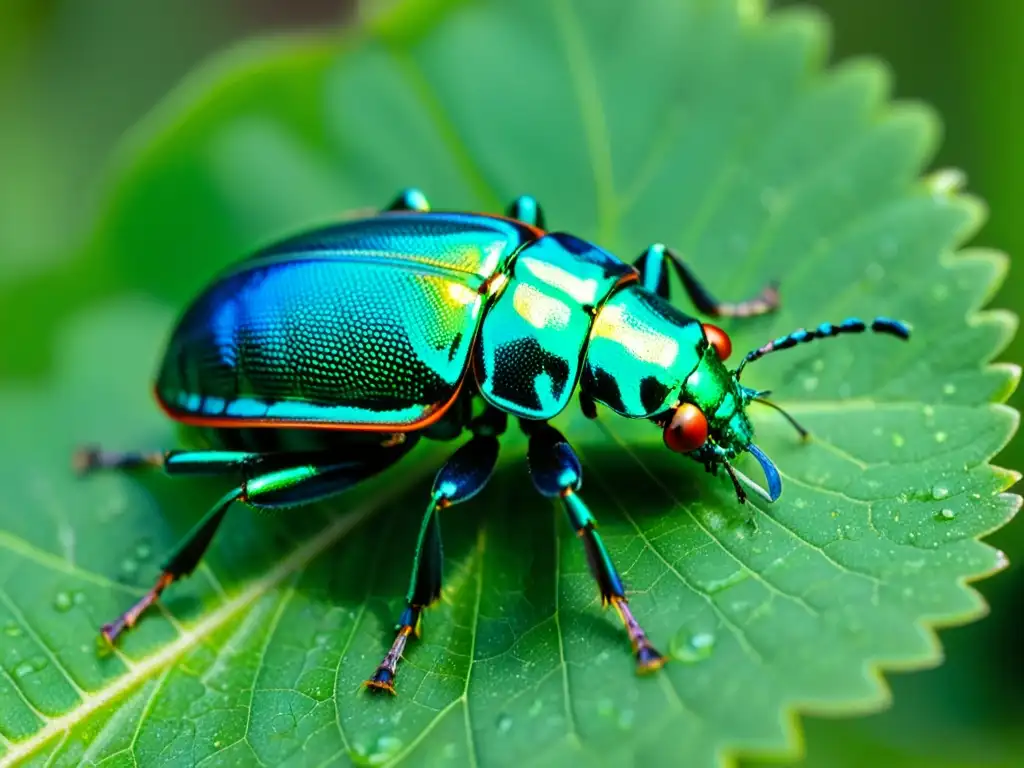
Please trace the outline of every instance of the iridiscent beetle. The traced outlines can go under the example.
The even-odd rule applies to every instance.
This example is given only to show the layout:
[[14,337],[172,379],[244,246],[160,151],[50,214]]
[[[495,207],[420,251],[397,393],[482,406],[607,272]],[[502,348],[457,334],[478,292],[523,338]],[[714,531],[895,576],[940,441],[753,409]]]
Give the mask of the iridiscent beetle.
[[[840,334],[873,331],[909,338],[906,325],[881,317],[868,324],[855,318],[785,335],[747,354],[732,373],[724,365],[732,344],[722,329],[687,316],[669,303],[669,266],[699,311],[716,318],[765,314],[779,305],[774,284],[742,304],[716,302],[675,252],[659,244],[650,246],[632,266],[572,234],[546,232],[537,201],[525,196],[511,204],[507,217],[478,213],[432,212],[420,191],[407,189],[384,213],[307,232],[264,249],[221,275],[188,307],[172,335],[156,383],[156,398],[172,419],[188,426],[208,450],[114,453],[86,447],[75,456],[78,469],[161,467],[169,474],[235,475],[240,484],[214,505],[172,553],[153,589],[101,632],[110,641],[132,626],[169,584],[194,571],[232,502],[268,509],[307,503],[338,492],[396,463],[422,437],[449,440],[468,430],[472,435],[437,473],[420,530],[409,589],[393,645],[366,685],[393,693],[397,664],[426,607],[440,597],[443,566],[438,511],[478,494],[492,474],[508,416],[516,417],[529,438],[528,461],[532,482],[541,494],[560,499],[584,549],[604,604],[614,606],[630,638],[639,673],[655,670],[665,662],[629,609],[623,584],[579,491],[582,467],[569,442],[547,422],[566,408],[575,390],[586,416],[595,418],[597,402],[624,417],[649,420],[663,430],[666,447],[702,463],[710,472],[725,468],[742,503],[745,485],[771,503],[782,493],[779,473],[755,443],[745,407],[765,395],[739,383],[743,366],[773,351]],[[767,479],[767,491],[733,468],[729,461],[745,450],[757,458]]]

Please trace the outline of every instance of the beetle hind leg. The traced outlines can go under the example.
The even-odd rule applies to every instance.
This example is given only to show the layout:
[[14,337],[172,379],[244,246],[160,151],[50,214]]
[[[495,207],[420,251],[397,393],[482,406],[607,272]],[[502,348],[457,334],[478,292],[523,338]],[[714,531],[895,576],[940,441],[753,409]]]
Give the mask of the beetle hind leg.
[[72,467],[77,474],[84,476],[96,471],[109,469],[126,470],[145,468],[159,468],[164,467],[165,453],[160,451],[138,451],[120,452],[106,451],[95,445],[88,445],[77,448],[72,455]]
[[774,282],[768,283],[755,297],[736,303],[723,302],[715,299],[686,264],[678,253],[660,243],[648,247],[634,263],[640,273],[643,286],[667,301],[671,297],[668,271],[666,264],[671,266],[681,281],[690,300],[699,311],[712,317],[749,317],[773,312],[780,306],[778,284]]
[[[270,509],[313,502],[339,492],[382,470],[404,455],[404,450],[382,451],[362,461],[340,460],[330,454],[320,454],[315,461],[310,455],[288,456],[222,451],[172,451],[161,457],[167,474],[208,474],[219,475],[242,474],[242,483],[222,497],[183,538],[163,565],[155,584],[132,606],[113,621],[103,626],[100,632],[108,642],[114,643],[121,634],[135,625],[146,610],[156,602],[167,587],[192,573],[206,552],[227,512],[234,502],[239,501],[255,508]],[[122,466],[125,462],[111,460],[109,466]],[[134,459],[129,465],[138,466]]]
[[647,635],[630,610],[623,583],[596,527],[596,520],[578,493],[582,480],[582,469],[578,458],[561,433],[547,424],[530,428],[528,459],[531,477],[536,488],[542,495],[559,498],[572,526],[584,548],[589,568],[599,588],[603,605],[613,605],[626,630],[634,653],[638,675],[653,672],[665,664],[666,658],[654,648]]

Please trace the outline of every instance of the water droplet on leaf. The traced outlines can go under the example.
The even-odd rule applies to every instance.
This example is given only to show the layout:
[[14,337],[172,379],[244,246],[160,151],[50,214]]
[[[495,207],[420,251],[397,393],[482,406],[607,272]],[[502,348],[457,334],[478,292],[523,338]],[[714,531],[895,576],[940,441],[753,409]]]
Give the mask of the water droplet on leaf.
[[46,659],[41,656],[37,656],[23,662],[16,666],[13,673],[16,678],[21,679],[41,670],[46,666]]
[[950,492],[947,486],[936,484],[931,491],[932,499],[939,500],[946,498]]
[[497,729],[500,735],[501,734],[507,733],[511,728],[513,724],[512,718],[508,715],[502,714],[497,721]]
[[294,729],[297,724],[293,715],[281,713],[275,716],[271,721],[271,731],[275,734],[284,734]]
[[709,657],[714,650],[715,638],[713,634],[706,632],[692,633],[684,628],[678,632],[670,641],[670,652],[673,657],[685,663],[696,663]]
[[945,442],[948,437],[947,433],[943,431],[939,431],[935,433],[934,438],[936,442],[941,443]]
[[136,545],[135,553],[137,560],[145,560],[150,557],[152,550],[151,546],[148,542],[144,541]]
[[363,766],[375,766],[387,763],[402,749],[403,743],[400,739],[389,736],[381,736],[368,748],[361,745],[355,745],[349,754],[355,764]]
[[54,607],[61,612],[66,612],[72,607],[73,603],[72,597],[69,593],[61,591],[63,592],[58,592],[54,599]]
[[956,386],[952,383],[948,383],[943,386],[943,392],[947,395],[951,395],[955,394],[956,390]]
[[942,521],[947,521],[952,520],[956,517],[956,513],[951,509],[945,508],[935,515],[935,519]]
[[17,637],[23,634],[22,628],[16,623],[12,621],[7,623],[4,628],[5,635],[12,637]]
[[897,433],[892,433],[892,442],[894,446],[898,448],[903,446],[905,443],[905,438],[901,434]]

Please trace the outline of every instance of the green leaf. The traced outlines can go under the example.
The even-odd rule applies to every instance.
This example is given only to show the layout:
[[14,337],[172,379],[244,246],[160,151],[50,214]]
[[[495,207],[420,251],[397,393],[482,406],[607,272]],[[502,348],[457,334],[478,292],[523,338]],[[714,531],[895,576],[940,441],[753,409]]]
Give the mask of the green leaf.
[[[739,754],[793,754],[798,748],[794,712],[845,714],[877,710],[888,700],[880,670],[935,665],[941,654],[932,627],[978,618],[985,606],[966,582],[996,571],[1006,559],[977,539],[1010,519],[1020,499],[1002,493],[1017,476],[987,465],[1016,429],[1018,415],[1001,404],[1017,383],[1017,368],[989,364],[1013,335],[1014,317],[979,311],[1006,269],[999,254],[952,251],[977,227],[983,212],[947,172],[917,179],[936,141],[936,120],[920,105],[887,106],[887,75],[879,65],[858,60],[823,74],[825,26],[807,12],[763,16],[754,2],[645,0],[624,15],[618,2],[495,2],[410,4],[343,38],[260,43],[230,53],[190,79],[128,139],[111,175],[108,201],[92,242],[63,278],[68,294],[114,297],[75,314],[37,310],[22,321],[56,330],[54,377],[49,390],[2,389],[0,541],[0,760],[61,765],[92,761],[194,764],[564,763],[712,765]],[[173,431],[148,400],[148,382],[173,316],[219,267],[269,238],[390,198],[399,186],[424,187],[436,206],[496,210],[517,193],[537,194],[553,226],[591,237],[628,259],[656,239],[678,247],[717,294],[735,300],[775,277],[783,282],[784,309],[775,316],[726,324],[740,352],[801,325],[886,313],[915,325],[911,343],[864,337],[792,350],[750,368],[748,384],[768,389],[815,433],[805,446],[771,410],[754,412],[760,442],[784,473],[785,494],[775,506],[738,507],[730,486],[667,454],[656,430],[603,413],[596,424],[568,412],[558,420],[586,463],[585,495],[631,590],[631,605],[657,645],[675,658],[658,676],[636,678],[624,632],[602,612],[579,545],[556,507],[534,495],[524,477],[522,437],[510,433],[500,470],[486,492],[445,515],[445,594],[400,668],[397,699],[364,696],[358,688],[390,644],[430,476],[453,446],[425,443],[395,470],[331,503],[272,517],[233,511],[198,574],[168,591],[162,604],[109,656],[96,655],[95,631],[153,583],[160,559],[221,492],[216,482],[111,476],[71,478],[67,459],[75,443],[98,440],[113,448],[173,446]]]

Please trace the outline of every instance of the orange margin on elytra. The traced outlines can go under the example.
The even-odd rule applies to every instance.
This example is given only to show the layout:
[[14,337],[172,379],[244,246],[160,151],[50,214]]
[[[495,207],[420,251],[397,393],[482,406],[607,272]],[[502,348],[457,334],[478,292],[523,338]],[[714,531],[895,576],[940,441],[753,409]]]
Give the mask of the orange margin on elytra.
[[254,419],[223,417],[212,417],[183,413],[172,409],[162,398],[154,385],[153,392],[158,404],[168,417],[177,422],[192,426],[220,428],[291,428],[317,430],[329,430],[363,432],[383,432],[387,433],[419,431],[437,422],[451,407],[460,395],[466,372],[464,372],[451,398],[445,403],[429,412],[418,421],[406,424],[360,424],[298,421],[279,419]]

